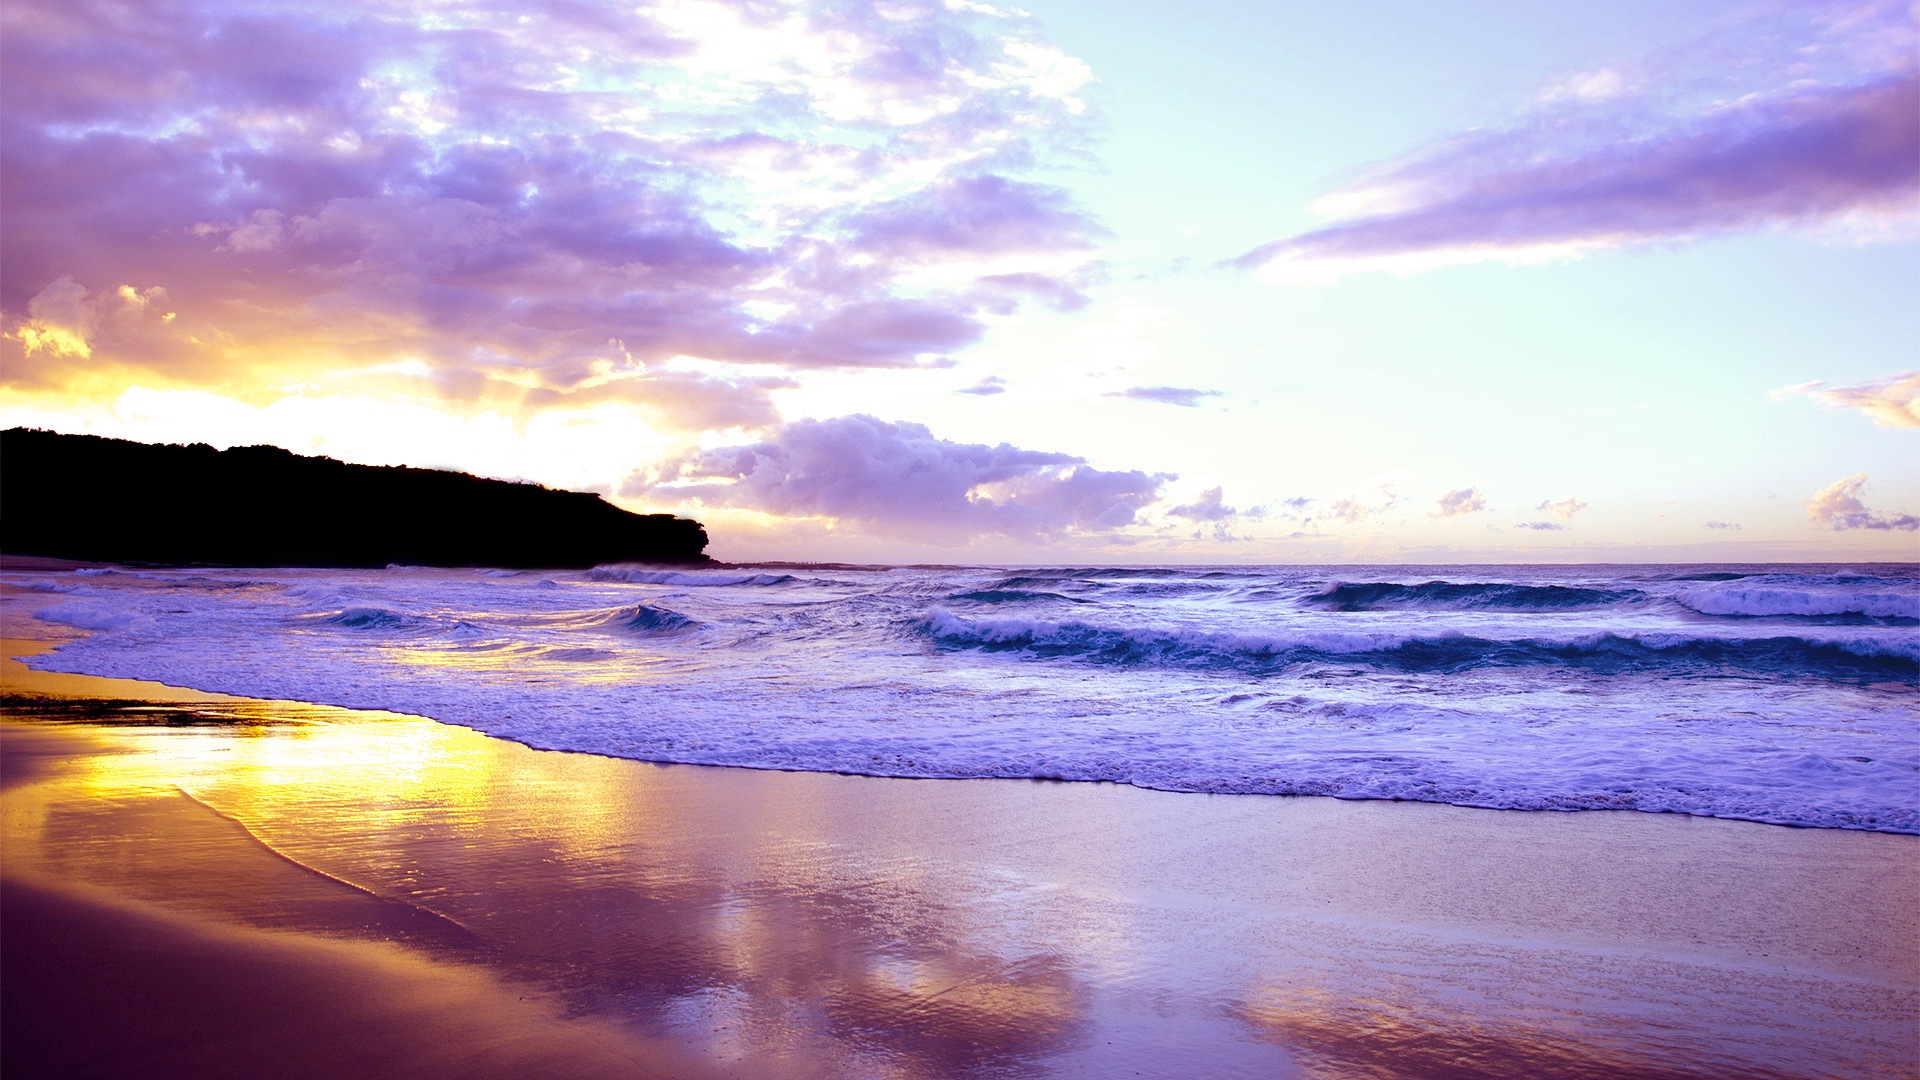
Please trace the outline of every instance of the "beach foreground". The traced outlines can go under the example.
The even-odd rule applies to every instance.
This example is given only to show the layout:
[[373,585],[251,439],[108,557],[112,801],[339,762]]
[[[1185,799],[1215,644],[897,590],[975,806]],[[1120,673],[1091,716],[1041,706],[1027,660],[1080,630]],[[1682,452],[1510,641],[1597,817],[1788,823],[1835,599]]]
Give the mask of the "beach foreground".
[[[1626,812],[1534,813],[1312,798],[1171,794],[1110,785],[1009,781],[926,781],[682,766],[540,751],[420,718],[198,694],[148,684],[36,672],[7,660],[4,747],[5,1068],[8,1075],[443,1075],[1594,1077],[1853,1077],[1914,1075],[1920,996],[1920,838]],[[47,649],[64,631],[23,618],[8,618],[9,656]]]

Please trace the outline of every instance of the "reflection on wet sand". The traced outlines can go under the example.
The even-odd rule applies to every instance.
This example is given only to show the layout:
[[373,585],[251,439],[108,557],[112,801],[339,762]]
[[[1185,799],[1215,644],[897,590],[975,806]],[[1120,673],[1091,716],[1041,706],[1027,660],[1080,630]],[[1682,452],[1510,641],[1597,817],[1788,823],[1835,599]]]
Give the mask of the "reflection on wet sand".
[[645,1045],[672,1045],[740,1076],[1208,1075],[1351,1077],[1900,1075],[1911,1061],[1916,969],[1911,941],[1914,839],[1615,815],[1523,815],[1436,807],[1173,795],[1091,785],[913,781],[656,765],[534,750],[419,718],[186,695],[170,703],[56,698],[16,678],[5,727],[4,855],[8,876],[133,903],[201,926],[341,943],[377,942],[452,971],[480,972],[507,997],[549,1003],[557,1022],[602,1024]]
[[[571,1014],[611,1018],[640,1032],[692,1044],[724,1063],[778,1074],[932,1076],[1003,1070],[1057,1050],[1073,1036],[1082,1004],[1072,968],[1058,956],[982,951],[953,912],[917,902],[910,880],[835,881],[818,848],[769,821],[740,831],[739,816],[712,805],[691,819],[669,808],[680,797],[665,771],[607,760],[539,753],[415,718],[302,715],[274,725],[270,706],[154,709],[134,703],[12,701],[14,719],[55,721],[56,730],[8,728],[8,757],[30,752],[22,742],[83,729],[92,743],[56,747],[63,769],[8,794],[7,853],[11,871],[80,884],[228,924],[402,943],[444,960],[483,964],[510,982],[538,987]],[[755,839],[735,845],[700,819],[734,820],[724,832]],[[779,807],[764,807],[767,816],[796,820]]]

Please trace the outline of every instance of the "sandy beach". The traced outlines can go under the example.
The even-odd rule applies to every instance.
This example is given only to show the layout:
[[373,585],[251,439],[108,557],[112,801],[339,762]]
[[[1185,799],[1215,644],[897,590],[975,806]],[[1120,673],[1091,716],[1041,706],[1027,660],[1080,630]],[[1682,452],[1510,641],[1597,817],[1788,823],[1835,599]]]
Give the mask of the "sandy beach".
[[33,672],[19,661],[75,632],[38,623],[10,596],[4,683],[5,1068],[8,1075],[700,1076],[1898,1077],[1915,1075],[1920,997],[1920,838],[1628,812],[1540,813],[1314,798],[1173,794],[1105,784],[909,780],[655,764],[530,748],[422,718],[210,695],[145,683]]

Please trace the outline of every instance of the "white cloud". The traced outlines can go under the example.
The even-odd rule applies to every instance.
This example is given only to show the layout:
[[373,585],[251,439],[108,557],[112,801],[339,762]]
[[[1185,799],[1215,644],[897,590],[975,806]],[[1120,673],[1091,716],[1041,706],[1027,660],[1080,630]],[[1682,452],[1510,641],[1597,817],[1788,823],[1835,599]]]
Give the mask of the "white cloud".
[[1577,498],[1571,497],[1558,501],[1543,501],[1534,508],[1555,517],[1564,522],[1570,520],[1573,516],[1587,508],[1587,504]]
[[1915,531],[1920,528],[1920,517],[1904,513],[1888,517],[1871,511],[1859,496],[1868,479],[1868,473],[1860,473],[1835,482],[1815,493],[1809,500],[1806,507],[1807,516],[1816,526],[1836,531],[1869,530]]
[[1403,470],[1397,470],[1371,479],[1350,495],[1334,501],[1330,517],[1350,523],[1356,523],[1371,518],[1383,516],[1400,502],[1398,487],[1413,478],[1413,474]]
[[1776,402],[1795,396],[1808,397],[1829,408],[1853,408],[1865,413],[1876,425],[1887,427],[1920,427],[1920,370],[1906,370],[1854,385],[1829,386],[1823,379],[1781,388],[1770,395]]

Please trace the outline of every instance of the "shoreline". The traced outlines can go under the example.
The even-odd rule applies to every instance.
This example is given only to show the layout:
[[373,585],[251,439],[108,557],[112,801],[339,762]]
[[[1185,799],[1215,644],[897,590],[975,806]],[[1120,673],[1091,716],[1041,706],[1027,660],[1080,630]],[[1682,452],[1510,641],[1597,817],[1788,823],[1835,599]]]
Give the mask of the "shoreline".
[[[285,702],[297,706],[405,716],[456,727],[536,751],[577,754],[654,765],[868,778],[882,780],[950,782],[957,781],[1018,782],[1108,785],[1173,795],[1298,799],[1326,798],[1344,802],[1377,802],[1440,806],[1505,813],[1590,814],[1635,814],[1737,822],[1782,828],[1866,833],[1920,837],[1920,826],[1905,829],[1883,824],[1823,824],[1725,812],[1694,811],[1682,808],[1622,806],[1509,806],[1479,801],[1414,798],[1396,795],[1355,795],[1312,792],[1212,789],[1097,776],[1041,775],[990,775],[959,773],[899,772],[718,760],[688,760],[682,757],[630,755],[590,747],[543,745],[538,736],[484,728],[475,720],[431,714],[420,710],[321,698],[281,697],[255,698],[246,694],[199,690],[185,685],[142,679],[26,669],[37,675],[65,679],[100,679],[133,687],[161,687],[164,693]],[[28,598],[18,586],[0,582],[0,618],[20,620],[19,603]],[[27,617],[44,628],[36,634],[54,633],[63,642],[83,638],[93,632],[57,624],[42,624],[36,617]],[[4,663],[19,664],[19,659],[9,654]]]
[[[1920,997],[1920,947],[1910,897],[1920,890],[1920,840],[1899,834],[1792,828],[1675,814],[1483,810],[1427,803],[1171,793],[1117,784],[1007,780],[954,784],[819,773],[655,764],[529,747],[432,720],[33,672],[10,657],[0,687],[69,698],[154,702],[168,724],[7,718],[7,755],[7,786],[7,876],[30,873],[211,928],[326,942],[370,941],[490,986],[534,986],[544,1008],[742,1075],[1090,1075],[1108,1072],[1329,1077],[1445,1077],[1450,1060],[1496,1076],[1898,1076],[1911,1067]],[[375,896],[415,906],[470,930],[486,945],[477,951],[419,929],[386,925],[321,885],[259,869],[259,847]],[[19,753],[22,736],[60,744],[38,756]],[[159,850],[127,863],[136,836]],[[411,989],[377,1011],[404,1013]]]

